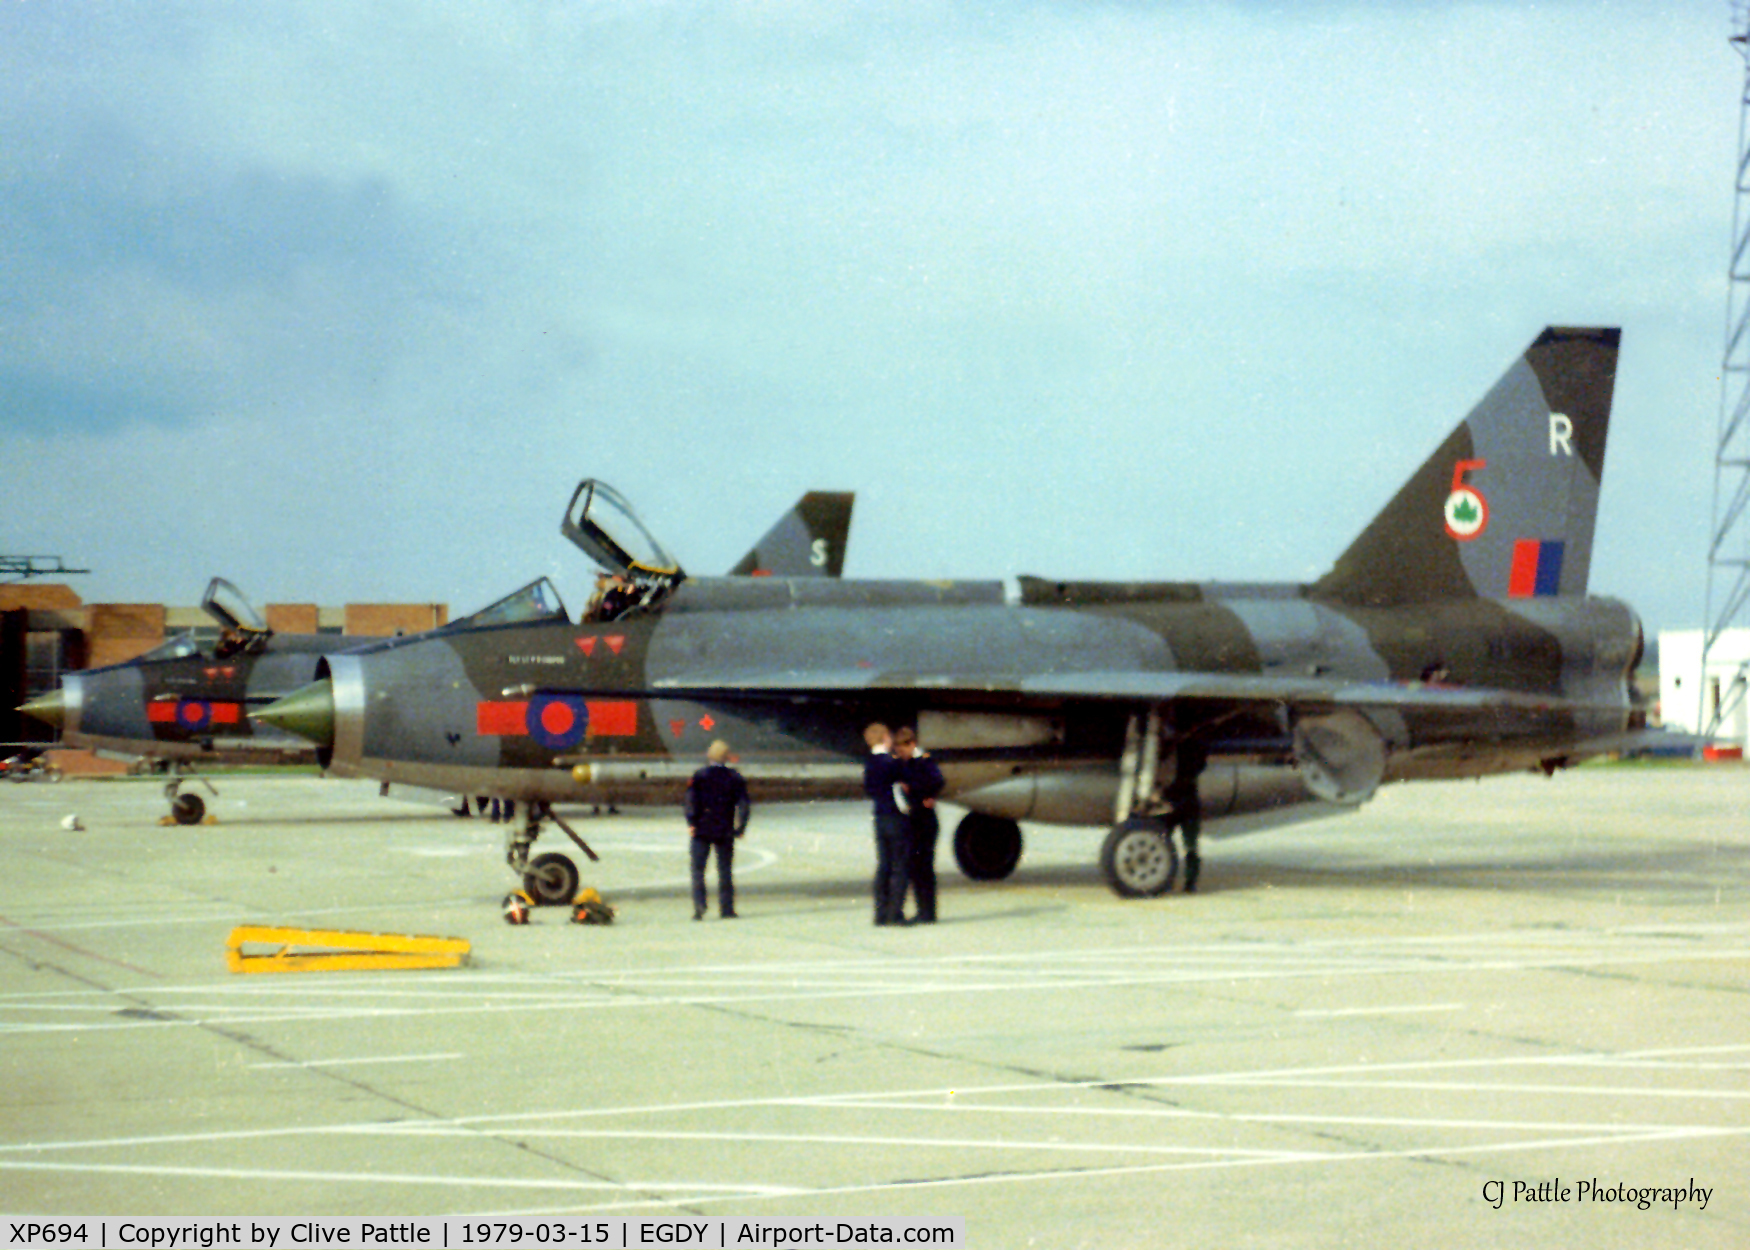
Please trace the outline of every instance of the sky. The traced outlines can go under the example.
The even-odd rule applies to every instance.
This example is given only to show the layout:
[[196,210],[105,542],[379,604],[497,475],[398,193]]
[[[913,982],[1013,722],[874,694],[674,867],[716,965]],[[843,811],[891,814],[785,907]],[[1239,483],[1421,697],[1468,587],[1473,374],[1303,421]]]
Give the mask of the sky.
[[591,567],[557,532],[572,487],[586,475],[614,484],[690,572],[725,572],[805,489],[857,492],[846,576],[1277,580],[1315,579],[1546,324],[1619,324],[1624,335],[1590,588],[1630,601],[1653,630],[1701,623],[1744,60],[1730,47],[1731,7],[1717,2],[995,3],[683,2],[140,4],[0,0],[0,551],[65,556],[85,601],[193,603],[214,574],[261,602],[437,601],[463,614],[542,574],[580,608]]

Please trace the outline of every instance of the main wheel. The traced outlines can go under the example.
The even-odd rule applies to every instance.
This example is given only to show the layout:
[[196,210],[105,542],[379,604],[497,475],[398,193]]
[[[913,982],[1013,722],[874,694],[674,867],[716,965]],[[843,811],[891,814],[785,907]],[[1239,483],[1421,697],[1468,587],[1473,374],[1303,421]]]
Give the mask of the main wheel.
[[1160,896],[1170,889],[1178,873],[1178,854],[1171,837],[1170,830],[1164,821],[1144,818],[1132,818],[1112,829],[1102,847],[1100,861],[1102,870],[1112,889],[1122,897],[1133,898]]
[[1017,822],[974,812],[962,819],[956,829],[953,846],[956,862],[965,876],[975,880],[999,880],[1008,877],[1017,866],[1023,851],[1021,830]]
[[524,889],[537,905],[569,905],[576,896],[580,880],[579,872],[572,860],[564,854],[549,852],[533,857],[523,878]]
[[171,815],[176,824],[187,826],[199,824],[205,815],[205,805],[200,796],[191,793],[177,794],[171,801]]

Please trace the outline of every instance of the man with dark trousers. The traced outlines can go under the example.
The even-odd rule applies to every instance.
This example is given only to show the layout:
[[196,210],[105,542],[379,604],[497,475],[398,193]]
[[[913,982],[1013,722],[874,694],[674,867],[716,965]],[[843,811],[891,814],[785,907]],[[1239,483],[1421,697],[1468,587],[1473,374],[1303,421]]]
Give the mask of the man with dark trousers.
[[939,829],[936,801],[945,784],[940,768],[917,741],[915,731],[908,727],[902,727],[893,734],[893,751],[900,763],[903,792],[907,800],[910,838],[909,871],[910,885],[915,901],[914,923],[933,923],[937,920],[935,858]]
[[746,780],[729,763],[730,749],[727,743],[719,739],[711,744],[707,753],[708,763],[693,775],[686,792],[685,812],[690,838],[690,862],[695,921],[703,918],[706,910],[705,862],[714,847],[717,858],[720,915],[724,918],[736,918],[732,867],[734,842],[744,834],[750,810]]
[[1196,892],[1201,866],[1199,843],[1201,824],[1201,808],[1198,781],[1207,763],[1209,749],[1203,743],[1187,738],[1177,747],[1175,775],[1164,794],[1171,807],[1172,818],[1178,826],[1184,848],[1185,879],[1183,889],[1186,894]]
[[864,780],[865,790],[872,801],[877,864],[873,882],[874,922],[877,926],[903,924],[903,908],[908,883],[910,850],[909,821],[898,805],[896,790],[904,781],[901,762],[891,753],[892,738],[886,725],[875,723],[868,726],[864,736],[870,751],[865,767]]

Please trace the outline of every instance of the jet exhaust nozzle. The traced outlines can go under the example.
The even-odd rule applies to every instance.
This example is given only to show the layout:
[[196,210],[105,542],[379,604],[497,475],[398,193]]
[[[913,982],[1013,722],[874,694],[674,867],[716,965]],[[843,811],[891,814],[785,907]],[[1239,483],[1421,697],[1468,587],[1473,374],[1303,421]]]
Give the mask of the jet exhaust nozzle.
[[335,708],[332,683],[325,677],[300,689],[251,714],[253,718],[310,741],[323,748],[332,748],[335,728]]

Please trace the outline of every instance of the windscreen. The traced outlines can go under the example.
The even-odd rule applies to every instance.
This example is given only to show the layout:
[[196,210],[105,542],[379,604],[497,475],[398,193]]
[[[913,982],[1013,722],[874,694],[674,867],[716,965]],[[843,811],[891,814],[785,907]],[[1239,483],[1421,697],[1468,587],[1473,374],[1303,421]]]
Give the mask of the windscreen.
[[454,627],[468,628],[521,623],[566,617],[567,613],[557,592],[549,579],[544,577],[527,585],[473,614],[454,623]]
[[136,662],[153,662],[173,660],[201,654],[201,649],[191,633],[186,633],[167,640],[140,656]]

